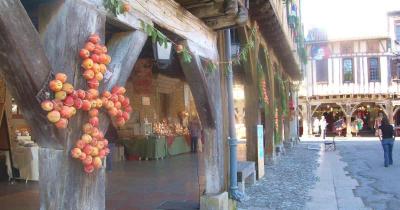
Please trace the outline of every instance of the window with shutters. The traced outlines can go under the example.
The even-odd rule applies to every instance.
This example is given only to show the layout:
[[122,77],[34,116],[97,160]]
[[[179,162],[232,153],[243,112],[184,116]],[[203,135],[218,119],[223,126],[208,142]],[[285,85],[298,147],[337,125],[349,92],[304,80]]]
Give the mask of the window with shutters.
[[328,81],[328,59],[323,59],[321,60],[316,60],[316,82],[321,83],[327,83]]
[[369,81],[372,82],[379,82],[380,80],[380,67],[379,58],[375,57],[371,57],[373,58],[368,58],[368,63],[369,77]]
[[353,58],[343,58],[343,82],[347,83],[354,82],[354,75],[353,68],[354,70],[353,63]]

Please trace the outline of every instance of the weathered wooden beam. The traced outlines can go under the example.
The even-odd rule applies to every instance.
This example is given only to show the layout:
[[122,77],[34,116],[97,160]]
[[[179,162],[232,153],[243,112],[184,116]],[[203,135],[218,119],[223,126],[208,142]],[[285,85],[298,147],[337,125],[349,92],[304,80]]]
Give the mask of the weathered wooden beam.
[[[161,27],[170,31],[180,36],[181,37],[207,49],[212,50],[216,48],[216,33],[210,28],[200,19],[196,17],[183,7],[173,0],[126,0],[132,7],[132,12],[123,15],[119,15],[116,19],[136,29],[141,29],[140,20],[150,23],[152,21]],[[92,5],[102,12],[106,12],[103,6],[103,0],[79,0],[84,1]],[[107,13],[109,16],[113,16],[111,14]]]
[[217,48],[209,50],[199,46],[189,41],[185,41],[181,43],[186,46],[192,53],[192,59],[190,63],[184,62],[182,56],[179,57],[182,68],[192,93],[205,135],[204,157],[205,173],[206,180],[205,189],[206,194],[221,193],[225,184],[224,171],[225,155],[215,155],[224,151],[223,128],[222,107],[220,77],[220,73],[218,70],[213,72],[208,72],[206,63],[208,59],[216,61],[218,58]]
[[3,74],[8,87],[16,101],[22,109],[22,113],[29,123],[33,125],[41,125],[33,128],[32,132],[35,137],[40,137],[45,136],[48,138],[37,138],[38,143],[45,147],[61,148],[62,143],[56,138],[57,130],[47,121],[46,117],[40,107],[40,103],[37,100],[36,96],[42,87],[46,86],[45,82],[51,72],[51,68],[42,46],[37,32],[31,22],[23,6],[19,1],[9,0],[0,1],[0,70]]

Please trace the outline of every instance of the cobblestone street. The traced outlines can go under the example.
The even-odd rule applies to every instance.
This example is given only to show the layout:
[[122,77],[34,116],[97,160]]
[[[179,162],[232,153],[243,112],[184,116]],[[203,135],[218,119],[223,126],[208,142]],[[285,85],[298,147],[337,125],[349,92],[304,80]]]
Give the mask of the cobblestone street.
[[316,183],[318,179],[315,174],[318,164],[319,151],[314,149],[308,149],[308,147],[312,145],[308,143],[299,143],[294,149],[286,150],[286,154],[280,157],[276,164],[266,166],[265,170],[266,172],[265,176],[254,185],[254,186],[246,188],[246,194],[249,198],[248,200],[239,204],[239,209],[245,210],[266,209],[283,209],[288,210],[303,209],[307,201],[310,200],[308,193]]

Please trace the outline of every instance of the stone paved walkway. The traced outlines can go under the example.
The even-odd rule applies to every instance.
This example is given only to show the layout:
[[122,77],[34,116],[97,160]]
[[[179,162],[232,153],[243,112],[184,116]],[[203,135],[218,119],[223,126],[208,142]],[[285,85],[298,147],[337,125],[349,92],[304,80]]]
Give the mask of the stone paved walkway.
[[278,162],[274,165],[267,165],[265,169],[266,175],[253,186],[246,188],[246,193],[249,198],[247,201],[237,204],[240,210],[261,210],[272,209],[276,210],[280,209],[285,210],[297,210],[304,209],[305,204],[310,198],[307,194],[310,189],[314,186],[317,181],[317,177],[313,174],[318,166],[318,150],[312,150],[308,149],[310,144],[306,143],[300,143],[290,150],[287,150],[287,154],[280,157]]

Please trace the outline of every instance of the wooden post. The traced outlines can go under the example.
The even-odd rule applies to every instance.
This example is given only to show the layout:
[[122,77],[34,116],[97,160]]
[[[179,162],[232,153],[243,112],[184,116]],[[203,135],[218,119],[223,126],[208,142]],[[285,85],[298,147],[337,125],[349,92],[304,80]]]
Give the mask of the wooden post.
[[[245,75],[245,83],[244,87],[245,97],[245,113],[246,135],[246,157],[247,161],[253,161],[257,164],[257,160],[258,154],[257,150],[258,146],[257,137],[257,125],[261,123],[260,115],[259,100],[258,80],[257,73],[257,64],[259,57],[259,51],[260,47],[258,38],[257,40],[256,38],[254,46],[249,52],[249,56],[248,61],[243,64]],[[246,27],[239,28],[239,32],[241,43],[246,43],[252,38],[248,32]]]
[[[6,0],[0,2],[0,69],[4,74],[8,85],[19,105],[23,107],[23,113],[33,130],[33,136],[41,147],[39,154],[40,164],[40,209],[100,209],[105,209],[105,179],[104,168],[90,175],[84,173],[82,164],[70,157],[70,150],[81,133],[81,127],[87,116],[83,112],[79,112],[70,120],[69,127],[64,130],[57,130],[47,120],[35,96],[43,87],[47,86],[46,80],[51,72],[63,72],[67,74],[71,83],[77,88],[84,88],[86,84],[81,75],[80,62],[78,55],[79,50],[84,44],[88,36],[93,33],[98,33],[104,40],[105,24],[106,17],[80,1],[69,1],[52,3],[40,8],[39,25],[43,48],[38,35],[20,1]],[[145,42],[147,35],[142,32],[132,30],[110,42],[109,53],[114,59],[109,66],[113,71],[110,81],[104,86],[108,89],[117,83],[124,84]],[[104,131],[110,121],[103,114],[100,129]]]
[[184,41],[182,44],[192,52],[192,59],[190,63],[185,62],[181,56],[179,56],[182,68],[192,93],[205,135],[204,155],[205,177],[206,181],[205,186],[205,194],[215,194],[220,193],[224,190],[225,180],[226,179],[224,170],[225,156],[220,154],[225,150],[224,144],[225,145],[227,141],[223,138],[223,127],[221,91],[220,78],[219,70],[212,72],[207,72],[207,67],[206,65],[207,59],[217,60],[218,57],[216,45],[214,51],[206,50],[189,41]]

